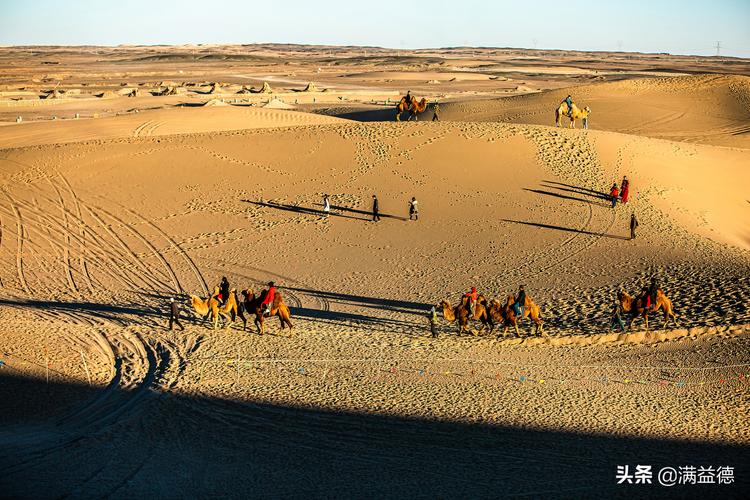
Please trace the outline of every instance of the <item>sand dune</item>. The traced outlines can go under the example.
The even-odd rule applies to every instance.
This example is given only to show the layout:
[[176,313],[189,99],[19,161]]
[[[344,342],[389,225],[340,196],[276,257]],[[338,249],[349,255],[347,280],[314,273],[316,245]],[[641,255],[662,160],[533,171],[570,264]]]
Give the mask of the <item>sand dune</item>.
[[322,124],[344,122],[339,118],[273,109],[266,109],[244,106],[208,106],[204,108],[175,108],[146,111],[111,117],[91,119],[63,120],[16,124],[0,127],[0,148],[17,147],[46,144],[51,144],[123,137],[196,133],[213,131]]
[[[0,491],[10,497],[26,497],[277,496],[422,496],[431,491],[454,497],[523,496],[615,497],[624,494],[612,478],[616,464],[736,465],[737,483],[695,492],[739,498],[748,485],[748,394],[750,338],[750,170],[748,77],[700,76],[589,84],[572,89],[576,102],[592,107],[591,131],[549,127],[566,89],[506,99],[466,100],[501,87],[480,75],[460,85],[432,84],[435,94],[467,91],[441,104],[443,122],[365,123],[278,109],[213,105],[149,110],[106,118],[15,124],[0,127],[0,399],[12,402],[0,415]],[[214,81],[228,72],[221,60],[263,65],[259,71],[271,81],[355,82],[369,78],[439,79],[466,66],[488,71],[560,72],[545,89],[599,74],[606,57],[508,50],[436,49],[408,59],[379,48],[371,60],[356,48],[340,48],[347,62],[337,69],[321,63],[333,57],[316,47],[304,67],[273,69],[280,54],[305,52],[297,47],[203,47],[91,49],[93,61],[116,53],[128,68],[98,87],[107,92],[125,81],[183,80]],[[293,335],[268,319],[264,337],[237,322],[215,331],[187,312],[188,293],[205,297],[223,275],[238,290],[275,281],[293,314]],[[529,320],[520,324],[520,338],[500,326],[491,333],[473,323],[468,336],[440,317],[437,338],[430,338],[426,314],[441,298],[455,304],[470,286],[502,301],[522,284],[541,309],[545,335],[534,335]],[[652,315],[648,333],[640,319],[628,334],[610,332],[613,299],[620,290],[636,293],[654,277],[674,304],[678,322],[664,326],[661,314]],[[392,110],[351,93],[331,97],[331,113],[393,120]],[[607,189],[626,174],[631,182],[630,203],[612,208]],[[92,113],[126,103],[165,105],[178,102],[143,95],[100,102]],[[165,311],[170,297],[177,297],[185,330],[168,331]],[[631,70],[647,70],[661,55],[625,61]],[[413,195],[420,201],[419,221],[408,221],[407,204]],[[379,197],[382,221],[369,221],[373,193]],[[631,213],[641,221],[636,240],[628,239]],[[321,212],[323,193],[331,195],[331,215]],[[238,89],[250,79],[238,73],[228,88]],[[504,85],[543,88],[527,78]],[[72,102],[46,111],[79,112]],[[716,68],[714,59],[690,62],[701,68]]]
[[[750,77],[736,76],[691,76],[683,77],[631,80],[556,90],[533,95],[468,102],[445,103],[441,108],[443,119],[475,121],[496,121],[554,125],[554,109],[567,94],[571,94],[578,106],[588,106],[592,109],[590,128],[672,140],[746,148],[750,147]],[[563,119],[565,126],[570,121]]]

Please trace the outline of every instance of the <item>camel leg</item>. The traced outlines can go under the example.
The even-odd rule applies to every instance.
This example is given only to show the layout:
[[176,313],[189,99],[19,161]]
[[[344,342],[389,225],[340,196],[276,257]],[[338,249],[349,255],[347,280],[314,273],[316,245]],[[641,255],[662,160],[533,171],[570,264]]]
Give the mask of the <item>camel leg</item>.
[[514,327],[515,327],[516,335],[519,339],[521,336],[520,337],[520,332],[519,330],[517,321],[513,323]]

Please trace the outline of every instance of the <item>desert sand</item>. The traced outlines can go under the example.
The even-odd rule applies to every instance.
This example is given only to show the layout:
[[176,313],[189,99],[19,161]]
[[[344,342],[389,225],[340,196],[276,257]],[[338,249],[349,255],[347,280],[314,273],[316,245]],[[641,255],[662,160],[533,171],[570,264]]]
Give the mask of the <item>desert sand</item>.
[[[451,50],[402,53],[352,48],[265,46],[244,49],[236,47],[117,48],[97,55],[123,61],[115,72],[83,50],[39,49],[59,79],[31,64],[2,74],[8,96],[0,114],[0,246],[0,396],[11,403],[2,414],[0,488],[12,497],[253,496],[505,496],[592,498],[625,494],[615,481],[616,465],[735,466],[735,483],[641,490],[643,496],[741,495],[750,480],[748,413],[750,381],[750,170],[748,61],[723,64],[710,58],[641,58],[574,53]],[[506,298],[522,284],[541,309],[545,335],[534,334],[528,320],[521,324],[522,337],[498,329],[457,336],[457,326],[439,318],[439,338],[431,338],[426,313],[443,298],[455,303],[473,285],[488,297]],[[205,297],[224,275],[238,291],[275,281],[292,312],[292,333],[268,318],[264,337],[240,320],[215,331],[190,313],[188,293]],[[679,323],[664,328],[660,313],[626,334],[610,332],[610,313],[618,290],[636,293],[654,277],[674,304]],[[65,87],[111,92],[139,81],[149,88],[185,87],[182,95],[92,98],[75,93],[52,104],[34,104],[48,78]],[[428,109],[417,122],[394,123],[393,102],[407,89],[442,105],[439,123]],[[567,94],[593,109],[588,130],[554,127],[554,109]],[[608,188],[627,174],[631,182],[629,204],[610,208]],[[178,298],[185,330],[167,330],[168,298]],[[29,61],[22,49],[1,49],[4,61]],[[414,195],[420,203],[419,221],[408,221],[407,202]],[[379,198],[382,221],[370,222],[371,195]],[[235,92],[265,82],[274,94]],[[629,220],[634,212],[640,223],[635,240],[629,240]],[[332,213],[322,213],[322,195],[331,197]],[[328,92],[300,92],[311,82]],[[187,80],[222,85],[183,86]]]

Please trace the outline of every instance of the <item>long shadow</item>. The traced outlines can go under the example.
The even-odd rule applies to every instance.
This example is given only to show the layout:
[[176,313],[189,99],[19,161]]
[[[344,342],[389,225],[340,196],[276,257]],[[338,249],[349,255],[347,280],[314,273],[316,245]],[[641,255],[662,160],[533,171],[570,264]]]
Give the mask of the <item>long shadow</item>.
[[[289,205],[273,203],[269,203],[247,200],[241,200],[241,201],[259,206],[289,211],[291,212],[310,215],[326,216],[326,214],[323,210],[293,205]],[[366,218],[356,217],[334,212],[330,212],[329,216],[360,220],[369,220]]]
[[605,207],[612,206],[605,203],[596,202],[594,201],[576,197],[542,190],[536,189],[524,188],[522,189],[526,191],[544,195],[551,196],[563,199],[577,201],[589,204],[596,206]]
[[367,307],[408,314],[422,314],[427,312],[435,304],[431,304],[393,299],[387,299],[375,297],[369,297],[310,289],[291,287],[284,287],[291,290],[301,292],[327,300],[349,303],[360,306]]
[[[606,200],[610,200],[610,196],[609,193],[593,190],[589,188],[582,187],[554,181],[543,180],[542,183],[546,184],[550,184],[554,186],[546,186],[549,187],[553,187],[556,189],[558,189],[585,195],[592,196]],[[571,188],[569,189],[565,189],[555,186],[562,186],[565,188]]]
[[[372,211],[361,210],[348,207],[345,207],[336,205],[332,205],[331,208],[334,209],[346,212],[368,215],[372,215]],[[408,219],[405,217],[387,214],[381,212],[379,215],[382,218],[391,218],[399,220],[405,221]]]
[[[417,322],[399,320],[346,312],[296,307],[288,306],[293,318],[296,316],[318,321],[345,326],[352,322],[370,325],[377,325],[385,327],[408,327],[412,328],[421,324]],[[423,321],[422,325],[426,324]]]
[[0,306],[4,306],[33,309],[42,312],[74,313],[83,314],[101,319],[118,322],[123,322],[122,315],[132,315],[141,317],[158,318],[162,320],[166,317],[166,304],[163,310],[133,304],[125,305],[116,305],[92,302],[71,302],[25,299],[20,300],[0,299]]
[[543,228],[589,235],[606,237],[614,239],[629,240],[629,237],[617,235],[613,235],[604,233],[599,233],[577,229],[539,223],[521,221],[506,219],[500,219],[505,222],[525,225]]
[[[547,422],[537,415],[520,415],[527,426],[460,422],[355,411],[325,409],[166,391],[148,391],[139,398],[115,387],[103,401],[96,400],[102,392],[80,384],[21,377],[0,369],[0,399],[14,403],[14,411],[0,413],[0,490],[5,498],[97,498],[108,497],[151,498],[282,498],[362,498],[385,497],[416,498],[719,498],[743,498],[750,487],[750,450],[748,446],[543,429]],[[678,484],[671,487],[659,486],[657,476],[660,468],[686,466],[733,466],[733,484]],[[617,467],[627,465],[632,475],[637,464],[652,466],[651,484],[617,484]],[[398,375],[383,373],[382,385],[399,394]],[[312,384],[319,373],[298,374],[294,368],[288,377],[309,377]],[[574,411],[574,404],[561,400],[560,411]],[[527,393],[530,389],[508,385],[507,389]],[[428,375],[422,383],[428,388],[436,382]],[[112,401],[119,402],[122,408],[107,408]],[[40,416],[38,408],[50,410]]]

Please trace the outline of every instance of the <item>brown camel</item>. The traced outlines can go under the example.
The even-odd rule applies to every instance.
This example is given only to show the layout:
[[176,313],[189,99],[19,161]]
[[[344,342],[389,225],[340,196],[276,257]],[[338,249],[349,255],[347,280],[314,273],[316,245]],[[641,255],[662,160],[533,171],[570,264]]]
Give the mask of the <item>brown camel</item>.
[[224,305],[221,305],[217,297],[219,293],[219,288],[215,287],[213,294],[206,300],[191,294],[191,302],[197,316],[205,320],[210,315],[215,330],[218,326],[219,317],[223,317],[226,321],[224,327],[228,327],[230,323],[234,322],[236,316],[239,316],[246,325],[246,319],[242,313],[238,308],[237,298],[235,289],[231,290],[228,298]]
[[[504,329],[503,334],[507,333],[508,327],[514,323],[511,319],[511,314],[515,320],[515,314],[510,306],[502,304],[498,299],[491,299],[487,305],[488,314],[493,324],[493,326],[503,324],[505,328]],[[518,330],[516,327],[517,337],[518,335]],[[492,332],[492,327],[490,332]]]
[[458,320],[459,331],[458,333],[459,337],[463,333],[469,331],[469,320],[479,320],[483,324],[479,332],[483,331],[486,326],[490,325],[490,332],[492,331],[493,325],[485,306],[481,301],[482,296],[477,302],[473,316],[471,314],[467,302],[467,298],[464,296],[458,306],[451,306],[447,300],[443,300],[436,306],[443,310],[443,316],[450,324]]
[[416,122],[418,120],[417,115],[424,112],[427,108],[428,102],[424,97],[418,102],[415,96],[411,96],[411,102],[407,102],[406,97],[402,97],[397,106],[396,121],[400,121],[401,114],[405,111],[409,111],[409,117],[406,121],[411,121],[413,117]]
[[[251,288],[242,291],[244,308],[250,313],[255,314],[254,323],[258,329],[260,336],[264,334],[264,316],[261,304],[263,300],[263,295],[256,296]],[[271,311],[265,317],[279,316],[281,328],[283,330],[287,325],[292,333],[291,315],[288,307],[283,301],[283,296],[277,290],[271,307]]]
[[530,317],[535,326],[531,333],[539,333],[545,336],[543,329],[543,324],[544,322],[541,317],[541,310],[527,294],[520,319],[516,314],[513,306],[516,300],[513,295],[509,295],[505,306],[506,322],[506,332],[508,324],[509,323],[514,326],[517,336],[520,336],[518,325],[518,320],[523,318]]
[[[646,330],[648,330],[648,314],[650,312],[646,306],[648,293],[646,290],[636,297],[633,297],[621,290],[618,294],[618,299],[624,311],[631,316],[627,329],[632,329],[632,325],[636,318],[640,316],[644,319]],[[674,312],[671,300],[658,288],[656,298],[656,303],[652,312],[655,313],[661,309],[664,315],[664,323],[662,328],[666,328],[670,318],[674,321],[675,326],[677,326],[676,314]]]

